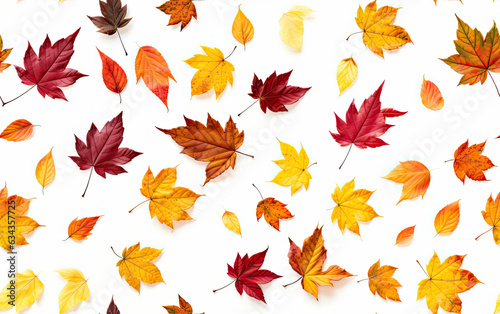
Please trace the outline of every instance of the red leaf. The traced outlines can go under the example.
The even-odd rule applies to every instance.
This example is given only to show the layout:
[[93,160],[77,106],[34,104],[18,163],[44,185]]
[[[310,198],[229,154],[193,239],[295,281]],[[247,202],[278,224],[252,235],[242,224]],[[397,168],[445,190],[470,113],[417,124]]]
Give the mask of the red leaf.
[[260,267],[262,266],[268,249],[265,250],[250,257],[246,254],[242,259],[238,252],[233,268],[228,263],[228,275],[233,278],[235,278],[235,285],[237,290],[240,295],[244,291],[250,296],[266,303],[263,292],[259,285],[268,283],[275,279],[282,277],[268,270],[261,270]]
[[273,112],[288,111],[285,105],[290,105],[298,101],[311,87],[305,88],[287,85],[292,71],[278,75],[276,75],[276,71],[267,78],[264,83],[255,74],[251,88],[252,92],[248,94],[253,98],[260,100],[260,105],[263,112],[266,113],[266,108]]
[[79,28],[76,32],[66,38],[58,40],[53,46],[48,36],[40,47],[38,57],[29,42],[28,47],[24,57],[24,63],[25,69],[19,66],[15,66],[19,77],[21,78],[23,84],[34,86],[36,85],[39,92],[43,97],[48,96],[54,99],[62,99],[67,100],[60,87],[66,87],[75,83],[78,79],[88,75],[82,74],[75,70],[66,68],[74,52],[73,47],[74,42],[80,30]]
[[120,95],[120,104],[121,102],[121,93],[127,84],[127,78],[126,74],[122,68],[113,60],[103,53],[98,49],[97,49],[100,55],[102,62],[103,67],[102,71],[102,75],[104,83],[109,90]]
[[[79,166],[81,170],[86,170],[92,168],[98,174],[106,179],[106,173],[113,175],[127,172],[120,165],[126,164],[138,155],[142,154],[131,149],[125,148],[119,148],[123,138],[124,129],[122,121],[122,112],[117,117],[107,122],[100,132],[92,122],[91,127],[87,134],[87,145],[75,135],[75,144],[77,152],[79,156],[70,156],[71,159]],[[88,187],[88,182],[86,187],[85,192]]]

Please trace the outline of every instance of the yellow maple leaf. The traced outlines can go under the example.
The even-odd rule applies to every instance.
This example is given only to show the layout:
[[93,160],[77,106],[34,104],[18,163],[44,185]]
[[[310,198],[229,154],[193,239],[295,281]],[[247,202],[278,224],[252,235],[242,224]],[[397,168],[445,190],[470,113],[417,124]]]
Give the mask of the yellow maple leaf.
[[297,50],[301,51],[303,40],[304,29],[303,18],[307,16],[313,12],[310,8],[306,6],[296,5],[291,8],[288,12],[283,14],[279,21],[280,29],[279,35],[281,40],[288,46]]
[[302,146],[299,154],[293,146],[278,140],[280,144],[281,151],[285,159],[273,161],[275,163],[282,169],[271,182],[275,183],[282,186],[291,186],[291,195],[292,195],[299,190],[301,186],[304,186],[307,191],[309,183],[309,180],[313,178],[307,170],[310,166],[309,163],[309,159],[303,147]]
[[140,243],[139,243],[123,250],[121,257],[116,255],[122,259],[116,265],[119,269],[119,273],[121,277],[125,277],[125,279],[136,291],[140,293],[140,282],[151,284],[160,282],[164,282],[160,271],[151,261],[155,259],[159,256],[163,249],[160,250],[148,247],[140,248]]
[[[0,293],[0,311],[8,309],[13,307],[12,303],[8,302],[14,302],[16,307],[16,313],[32,305],[36,301],[37,301],[44,290],[44,285],[34,273],[33,271],[29,269],[22,273],[18,273],[15,275],[15,294],[11,294],[12,288],[13,285],[9,282],[2,290]],[[8,280],[14,280],[13,278]],[[12,295],[12,298],[8,297]]]
[[402,286],[396,279],[392,278],[397,268],[389,265],[380,266],[380,260],[373,264],[370,268],[368,272],[369,287],[371,292],[375,295],[377,293],[384,299],[389,299],[395,301],[401,302],[397,289],[397,288]]
[[226,87],[228,80],[231,85],[233,84],[233,78],[232,71],[236,71],[234,67],[229,61],[225,60],[230,57],[232,54],[225,58],[222,52],[217,48],[212,48],[201,46],[206,55],[199,54],[195,54],[193,58],[183,61],[192,67],[198,69],[191,81],[191,96],[198,95],[208,92],[210,89],[214,88],[217,100]]
[[366,203],[374,192],[363,189],[354,190],[355,185],[354,179],[346,184],[341,188],[337,185],[332,196],[333,201],[337,204],[334,208],[332,214],[332,222],[338,221],[338,225],[343,234],[346,226],[351,231],[359,235],[359,226],[358,221],[366,222],[372,220],[373,218],[380,217],[373,209],[373,208]]
[[341,60],[337,68],[337,81],[340,91],[339,95],[353,83],[356,78],[358,74],[358,68],[356,63],[352,57]]
[[62,269],[57,271],[67,282],[61,291],[59,295],[59,313],[61,314],[66,312],[79,304],[87,299],[90,295],[89,290],[87,283],[88,279],[85,278],[82,272],[76,269]]
[[143,202],[150,201],[149,207],[151,218],[156,216],[160,222],[165,224],[171,228],[174,228],[173,224],[173,220],[179,221],[184,220],[192,220],[186,210],[192,207],[196,200],[201,196],[184,187],[174,187],[177,177],[176,168],[166,168],[161,170],[155,177],[149,167],[143,178],[141,192],[144,196],[149,199]]

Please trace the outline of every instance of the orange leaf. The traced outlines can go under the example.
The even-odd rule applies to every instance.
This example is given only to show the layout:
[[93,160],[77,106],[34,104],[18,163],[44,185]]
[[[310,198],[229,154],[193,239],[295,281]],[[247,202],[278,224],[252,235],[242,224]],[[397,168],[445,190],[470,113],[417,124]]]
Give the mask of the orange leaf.
[[254,34],[254,29],[252,24],[248,18],[244,15],[240,8],[241,4],[238,7],[238,12],[234,20],[232,27],[232,33],[234,38],[239,42],[246,48],[246,44],[253,38]]
[[97,49],[100,55],[103,67],[102,71],[102,75],[104,83],[109,90],[115,93],[119,94],[121,104],[121,93],[127,84],[127,78],[126,74],[122,68],[113,60],[98,49]]
[[437,234],[442,234],[451,233],[457,228],[460,218],[459,200],[446,206],[438,212],[435,218],[434,224]]
[[500,193],[498,193],[496,198],[494,201],[491,195],[489,197],[487,201],[486,208],[482,213],[484,219],[488,225],[492,226],[491,230],[493,231],[493,237],[496,244],[500,246]]
[[96,217],[83,218],[79,220],[76,218],[72,221],[68,227],[68,239],[71,238],[75,240],[80,241],[85,240],[88,236],[92,234],[91,232],[98,220],[101,216],[94,216]]
[[147,87],[163,102],[168,110],[167,100],[169,88],[169,77],[175,81],[176,81],[169,69],[168,65],[160,52],[153,47],[149,46],[140,47],[135,62],[135,67],[137,82],[142,78]]
[[33,125],[28,121],[24,119],[18,119],[8,125],[0,135],[0,137],[8,141],[13,141],[17,142],[19,141],[23,141],[27,139],[31,136],[33,129],[34,125]]
[[380,260],[373,264],[370,268],[368,272],[369,281],[369,285],[370,291],[375,295],[377,292],[384,300],[389,299],[395,301],[401,302],[398,292],[396,288],[402,286],[397,280],[392,277],[397,268],[392,266],[385,265],[380,268]]
[[293,217],[286,207],[286,205],[275,199],[271,197],[267,197],[269,198],[264,199],[258,203],[257,208],[256,214],[259,221],[263,214],[265,219],[273,228],[279,231],[279,219],[288,219]]
[[158,9],[166,14],[171,14],[168,25],[173,25],[181,23],[181,31],[190,22],[192,17],[197,18],[196,8],[192,0],[169,0],[162,5],[156,8]]
[[487,181],[483,171],[487,170],[493,167],[494,165],[488,157],[480,155],[483,152],[486,141],[480,144],[475,144],[469,147],[468,144],[468,140],[460,146],[454,153],[454,161],[453,165],[456,176],[465,184],[465,178],[466,176],[473,180],[480,181]]
[[404,200],[414,199],[420,196],[424,196],[429,186],[431,177],[428,168],[420,162],[414,161],[406,161],[402,162],[383,178],[398,183],[404,183],[401,196],[397,204]]
[[423,105],[429,109],[436,111],[442,109],[444,105],[444,101],[440,91],[438,87],[431,81],[425,80],[425,76],[424,76],[420,94]]
[[410,227],[406,228],[399,233],[397,237],[395,245],[403,245],[408,243],[413,239],[414,235],[415,226]]

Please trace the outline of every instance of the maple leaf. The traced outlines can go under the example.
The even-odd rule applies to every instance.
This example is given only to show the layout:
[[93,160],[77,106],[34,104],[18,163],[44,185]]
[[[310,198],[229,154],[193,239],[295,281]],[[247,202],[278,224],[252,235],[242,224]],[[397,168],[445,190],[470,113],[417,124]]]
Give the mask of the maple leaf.
[[280,144],[280,148],[284,159],[273,161],[275,163],[282,169],[271,182],[275,183],[282,186],[291,186],[291,195],[292,195],[299,190],[302,185],[307,191],[309,183],[309,180],[313,178],[307,170],[311,166],[307,154],[302,146],[299,154],[293,146],[278,140]]
[[140,293],[140,281],[149,284],[164,282],[160,270],[151,262],[159,256],[163,249],[160,250],[148,247],[140,248],[140,242],[137,244],[123,250],[121,257],[115,253],[121,260],[116,265],[119,269],[120,277],[124,277],[128,284]]
[[339,95],[340,96],[344,90],[348,88],[352,84],[356,78],[358,74],[358,68],[356,63],[352,57],[341,60],[337,68],[337,82],[340,90]]
[[403,245],[407,244],[413,239],[414,235],[415,226],[412,226],[404,229],[398,234],[395,245]]
[[157,129],[168,135],[170,135],[175,142],[184,148],[181,152],[199,161],[209,162],[206,169],[206,179],[204,184],[217,177],[230,167],[234,168],[236,160],[236,152],[253,158],[253,156],[247,155],[236,150],[243,144],[244,136],[244,131],[239,132],[231,117],[230,117],[223,130],[219,122],[215,120],[208,114],[206,126],[199,122],[185,117],[186,127],[179,127],[171,129],[162,129],[157,127]]
[[17,99],[36,86],[38,91],[43,97],[48,96],[54,99],[62,99],[68,101],[60,87],[66,87],[74,84],[78,79],[88,75],[82,74],[75,70],[66,68],[74,52],[73,48],[74,42],[81,28],[66,38],[61,39],[52,45],[51,41],[48,36],[40,47],[38,57],[29,42],[24,58],[24,68],[15,65],[17,73],[23,84],[31,86],[26,92],[15,98],[5,102],[0,98],[3,106]]
[[223,224],[230,230],[240,235],[241,237],[241,228],[238,217],[232,212],[225,210],[222,217]]
[[444,105],[444,100],[441,93],[439,89],[433,82],[426,80],[424,76],[420,94],[423,105],[429,109],[436,111],[442,109]]
[[456,16],[458,21],[457,38],[454,42],[458,54],[453,55],[445,59],[440,59],[458,73],[463,75],[458,85],[463,85],[467,84],[472,85],[481,82],[483,85],[489,74],[496,86],[490,72],[500,72],[500,38],[498,30],[495,23],[484,39],[480,31],[471,27]]
[[[168,312],[170,314],[193,314],[193,310],[190,304],[186,301],[179,295],[178,294],[179,302],[179,306],[171,305],[173,306],[164,306],[164,307]],[[205,313],[200,313],[203,314]]]
[[70,238],[79,241],[85,240],[89,236],[90,236],[93,229],[95,225],[101,216],[95,216],[93,217],[83,218],[79,220],[76,218],[72,221],[68,227],[68,237],[66,240]]
[[[15,274],[15,302],[16,312],[19,312],[35,303],[41,296],[44,290],[44,285],[33,271],[28,269],[24,272]],[[12,304],[11,294],[13,290],[11,280],[7,284],[0,293],[0,311],[1,311],[15,307]]]
[[[149,167],[143,178],[141,192],[148,199],[137,206],[150,200],[149,207],[151,218],[156,216],[160,222],[168,226],[173,229],[173,221],[192,220],[186,210],[192,207],[198,198],[201,196],[184,187],[174,187],[177,177],[176,168],[166,168],[161,170],[155,177]],[[136,207],[128,212],[132,212]]]
[[108,307],[106,314],[120,314],[120,312],[114,301],[113,296]]
[[387,130],[393,126],[385,123],[386,117],[397,117],[405,114],[407,112],[402,112],[389,108],[385,109],[381,109],[380,97],[384,83],[382,83],[378,89],[368,98],[364,100],[358,112],[353,100],[346,113],[346,123],[335,113],[337,133],[330,132],[335,141],[342,146],[350,146],[346,157],[339,168],[341,168],[348,156],[353,145],[364,150],[368,147],[375,148],[389,144],[378,137],[384,134]]
[[295,103],[300,100],[311,87],[305,88],[287,85],[289,78],[293,70],[276,76],[276,70],[266,79],[264,83],[254,74],[251,90],[252,92],[248,95],[257,100],[238,115],[239,116],[251,107],[258,101],[259,101],[261,109],[265,114],[268,108],[271,112],[289,111],[284,105],[290,105]]
[[253,38],[254,34],[254,29],[252,24],[248,18],[244,15],[240,8],[241,4],[238,7],[238,12],[233,22],[232,29],[232,33],[234,38],[239,42],[244,45],[244,49],[246,49],[246,44]]
[[268,270],[260,269],[264,262],[268,249],[255,254],[250,257],[246,253],[242,258],[239,253],[238,253],[233,267],[228,264],[228,276],[235,279],[233,282],[219,289],[213,290],[214,293],[228,286],[234,282],[237,290],[241,296],[244,290],[247,295],[263,302],[266,303],[264,295],[262,290],[259,284],[266,284],[277,278],[281,278],[282,277]]
[[1,35],[0,37],[0,73],[1,73],[11,65],[9,64],[4,62],[12,51],[12,48],[7,49],[3,49],[3,41]]
[[32,134],[34,125],[30,124],[32,123],[27,120],[23,119],[18,119],[9,124],[3,131],[0,135],[0,138],[4,139],[8,141],[15,141],[13,142],[23,141],[29,138]]
[[[383,49],[390,50],[396,49],[408,43],[413,43],[408,33],[402,27],[391,24],[397,15],[398,9],[390,6],[386,6],[382,7],[377,10],[377,5],[375,0],[366,6],[364,11],[360,5],[357,12],[357,16],[355,19],[358,26],[362,31],[358,33],[363,33],[363,43],[373,52],[384,58]],[[350,36],[346,39],[348,40]]]
[[492,227],[492,228],[483,233],[476,238],[476,240],[483,235],[490,231],[493,231],[493,237],[496,244],[500,246],[500,193],[498,193],[496,198],[494,201],[491,194],[487,201],[485,210],[481,212],[486,223]]
[[302,276],[298,280],[290,284],[283,286],[285,287],[301,280],[302,288],[318,299],[318,285],[323,286],[333,286],[332,281],[337,281],[353,275],[336,265],[332,265],[323,271],[323,265],[327,257],[327,251],[324,247],[324,242],[322,234],[322,227],[320,228],[316,227],[312,235],[304,240],[302,251],[289,237],[290,247],[288,255],[289,263],[293,270]]
[[373,208],[366,203],[374,192],[363,189],[354,190],[355,184],[354,179],[342,186],[342,190],[337,184],[333,195],[332,193],[332,198],[336,205],[333,210],[331,218],[333,223],[338,219],[338,226],[342,233],[343,233],[346,227],[351,231],[359,235],[359,226],[358,221],[362,221],[364,222],[371,221],[373,218],[380,217],[373,209]]
[[127,84],[128,80],[125,72],[119,64],[103,53],[97,48],[102,62],[103,67],[102,72],[103,81],[106,87],[111,91],[119,95],[120,103],[122,102],[121,92],[123,91]]
[[451,233],[457,228],[460,218],[460,213],[459,202],[460,200],[452,203],[446,206],[438,212],[435,218],[434,225],[437,233],[436,235],[440,234],[444,234]]
[[171,72],[166,61],[161,54],[156,48],[149,46],[140,47],[135,62],[135,67],[137,82],[142,78],[147,87],[161,100],[168,109],[167,100],[169,89],[169,77],[175,81],[176,81]]
[[233,81],[233,77],[232,72],[236,70],[233,65],[229,62],[227,60],[233,53],[236,48],[236,45],[232,53],[225,58],[223,54],[218,48],[212,48],[201,46],[206,55],[199,54],[195,54],[193,58],[183,61],[192,67],[198,70],[193,77],[191,81],[191,96],[203,94],[214,88],[217,100],[226,87],[228,80],[232,87]]
[[259,193],[262,199],[257,205],[256,215],[258,222],[263,214],[265,219],[273,228],[279,231],[279,219],[288,219],[293,217],[286,207],[287,205],[282,203],[274,198],[270,197],[264,199],[262,195],[258,189],[255,185],[253,185]]
[[460,269],[465,256],[455,255],[449,257],[442,263],[435,252],[428,265],[426,275],[430,278],[420,281],[419,286],[417,300],[426,297],[427,305],[433,314],[437,314],[439,306],[444,310],[448,312],[461,313],[462,303],[458,294],[467,291],[474,287],[478,283],[482,283],[469,270]]
[[[36,221],[25,215],[29,208],[30,200],[16,195],[8,196],[7,185],[0,191],[0,246],[11,253],[16,245],[27,245],[28,243],[24,236],[30,233],[40,226]],[[12,228],[13,225],[16,228]],[[14,235],[14,241],[12,238]]]
[[404,200],[408,200],[416,198],[419,196],[424,196],[430,184],[431,177],[430,172],[426,166],[419,162],[415,161],[404,161],[397,166],[388,174],[382,178],[398,183],[403,183],[402,194],[397,204]]
[[481,155],[483,151],[486,142],[475,144],[469,147],[467,139],[454,153],[454,160],[453,167],[456,175],[464,184],[466,176],[471,179],[477,181],[485,181],[487,180],[484,174],[485,171],[495,166],[488,157]]
[[123,28],[129,23],[132,18],[125,18],[127,14],[127,5],[122,6],[121,0],[106,0],[106,3],[104,0],[100,0],[99,3],[102,16],[97,16],[93,17],[87,16],[98,29],[98,32],[105,34],[110,36],[116,33],[118,34],[120,41],[126,55],[128,55],[122,40],[119,32],[119,28]]
[[42,187],[42,195],[44,192],[44,188],[48,185],[54,180],[55,176],[55,166],[52,154],[52,149],[38,162],[35,173],[37,180]]
[[64,313],[73,308],[82,302],[88,299],[90,294],[87,282],[89,280],[85,278],[82,272],[76,269],[63,269],[57,271],[67,282],[61,291],[59,295],[59,312],[60,314]]
[[185,26],[186,27],[193,17],[197,20],[197,15],[196,8],[192,0],[171,0],[166,2],[162,5],[156,8],[158,9],[166,14],[170,14],[171,15],[167,26],[176,24],[181,23],[181,32]]
[[93,122],[87,134],[87,145],[75,135],[75,144],[76,150],[79,156],[69,156],[79,167],[81,171],[91,169],[88,182],[82,197],[84,197],[90,182],[91,175],[93,170],[102,177],[106,179],[106,173],[116,175],[127,172],[120,166],[129,162],[142,153],[126,148],[119,147],[123,139],[124,128],[122,121],[122,117],[123,111],[118,116],[107,122],[99,132]]
[[380,264],[380,259],[376,263],[371,266],[368,272],[369,287],[371,292],[375,295],[377,293],[385,300],[389,299],[395,301],[401,302],[397,289],[397,287],[401,287],[400,283],[392,277],[397,269],[396,267],[385,265],[381,267]]
[[279,19],[280,31],[279,36],[283,43],[296,50],[301,51],[303,40],[304,29],[303,18],[309,15],[313,12],[309,7],[301,5],[296,5],[291,8],[287,13],[283,13],[283,16]]

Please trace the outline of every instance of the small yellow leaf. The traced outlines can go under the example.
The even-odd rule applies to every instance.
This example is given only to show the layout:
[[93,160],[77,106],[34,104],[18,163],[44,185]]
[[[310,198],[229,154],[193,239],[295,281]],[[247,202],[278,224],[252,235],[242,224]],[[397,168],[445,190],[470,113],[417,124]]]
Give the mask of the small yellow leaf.
[[246,47],[246,43],[247,43],[253,38],[254,34],[254,29],[252,24],[248,18],[244,15],[240,8],[241,4],[238,7],[238,12],[234,20],[232,27],[232,33],[235,39]]
[[238,234],[242,235],[241,233],[241,229],[240,224],[238,218],[235,214],[231,212],[226,210],[222,216],[222,220],[225,226],[230,230]]
[[446,206],[437,213],[434,224],[437,234],[444,234],[453,232],[457,228],[460,218],[459,200]]
[[64,279],[68,281],[64,287],[61,291],[59,295],[59,314],[64,313],[76,306],[80,303],[86,300],[89,296],[89,291],[87,283],[88,280],[84,277],[83,273],[76,269],[63,269],[57,271]]
[[340,92],[339,95],[353,83],[356,78],[358,74],[358,68],[356,63],[352,57],[348,58],[342,60],[339,64],[337,68],[337,80]]
[[53,158],[52,153],[52,148],[47,155],[46,155],[39,161],[37,165],[35,174],[38,181],[42,187],[42,193],[44,192],[44,188],[48,185],[54,180],[55,176],[55,167]]
[[301,52],[303,42],[304,26],[303,21],[303,17],[307,16],[313,12],[309,7],[296,5],[291,8],[288,12],[283,14],[279,21],[280,29],[279,35],[281,40],[287,45]]
[[[44,289],[44,285],[39,279],[33,272],[32,270],[28,270],[23,273],[17,273],[15,277],[15,295],[16,312],[19,312],[24,309],[32,305],[36,301],[38,300]],[[0,293],[0,311],[14,307],[9,302],[15,301],[9,297],[12,291],[10,281],[2,290]],[[13,277],[9,281],[14,279]]]

